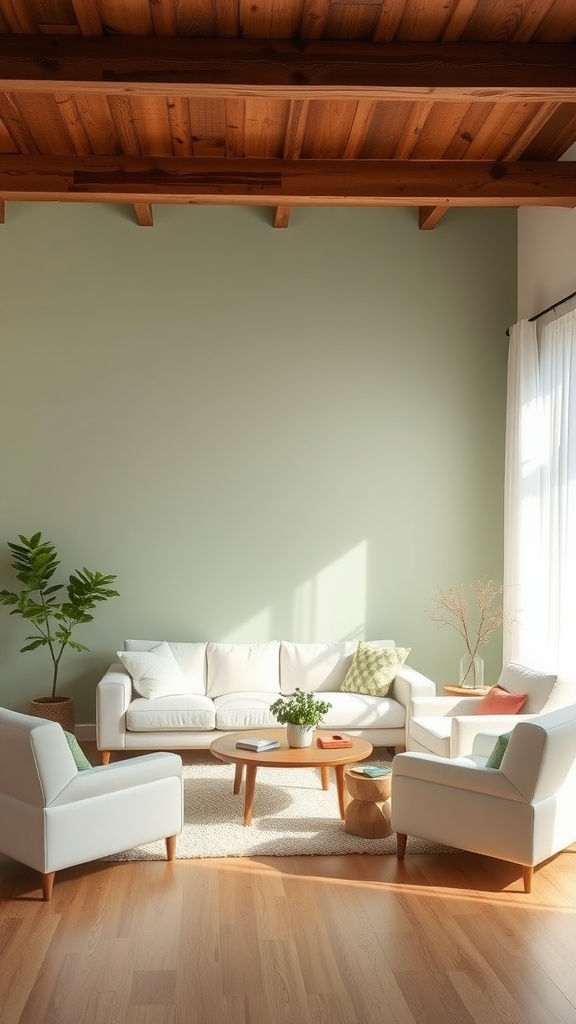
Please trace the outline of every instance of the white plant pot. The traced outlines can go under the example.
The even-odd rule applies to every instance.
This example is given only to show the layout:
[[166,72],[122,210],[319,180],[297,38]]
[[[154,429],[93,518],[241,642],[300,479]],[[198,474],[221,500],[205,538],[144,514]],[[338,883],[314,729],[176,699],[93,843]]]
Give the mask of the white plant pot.
[[287,738],[288,746],[292,748],[302,748],[311,746],[314,732],[314,727],[303,726],[287,723]]

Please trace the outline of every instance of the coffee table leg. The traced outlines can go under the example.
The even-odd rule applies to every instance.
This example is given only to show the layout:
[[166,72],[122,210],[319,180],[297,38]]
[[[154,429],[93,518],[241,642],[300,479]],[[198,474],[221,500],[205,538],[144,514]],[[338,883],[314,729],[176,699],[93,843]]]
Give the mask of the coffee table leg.
[[334,768],[336,777],[336,781],[339,805],[340,815],[343,820],[345,817],[345,796],[344,773],[344,765],[336,765]]
[[234,786],[233,791],[234,795],[238,795],[241,787],[243,774],[244,765],[242,762],[238,762],[235,767]]
[[321,771],[322,787],[325,791],[329,789],[329,766],[321,766]]
[[257,766],[249,762],[246,766],[245,799],[243,824],[247,826],[251,825],[253,809],[255,786]]

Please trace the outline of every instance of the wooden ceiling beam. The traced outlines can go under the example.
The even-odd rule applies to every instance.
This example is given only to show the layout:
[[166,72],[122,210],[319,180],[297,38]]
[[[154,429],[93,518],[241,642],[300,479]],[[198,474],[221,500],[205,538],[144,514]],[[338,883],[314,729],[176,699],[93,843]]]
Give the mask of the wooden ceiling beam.
[[[501,154],[501,160],[514,160],[519,159],[528,146],[545,124],[554,114],[558,108],[558,104],[544,104],[527,122],[518,134]],[[427,207],[420,210],[419,219],[420,230],[430,230],[434,228],[447,211],[447,207],[434,208]]]
[[153,226],[153,214],[151,205],[147,203],[135,203],[134,206],[136,217],[138,224],[143,227],[149,227]]
[[[283,154],[284,160],[295,160],[299,159],[304,141],[309,105],[308,100],[297,100],[291,102],[284,144]],[[284,205],[276,209],[273,222],[274,228],[286,229],[289,223],[291,208]]]
[[425,206],[420,208],[419,213],[419,226],[420,230],[432,230],[448,210],[448,206]]
[[91,202],[239,204],[281,206],[292,205],[429,206],[500,207],[541,206],[576,207],[576,162],[527,162],[391,160],[283,160],[155,157],[45,156],[0,154],[0,199],[30,201],[52,200]]
[[14,33],[0,35],[0,89],[9,93],[69,91],[110,94],[187,96],[268,97],[287,99],[374,99],[455,101],[465,99],[489,102],[574,102],[576,95],[576,44],[380,43],[302,40],[218,39],[107,36],[101,37],[26,35]]

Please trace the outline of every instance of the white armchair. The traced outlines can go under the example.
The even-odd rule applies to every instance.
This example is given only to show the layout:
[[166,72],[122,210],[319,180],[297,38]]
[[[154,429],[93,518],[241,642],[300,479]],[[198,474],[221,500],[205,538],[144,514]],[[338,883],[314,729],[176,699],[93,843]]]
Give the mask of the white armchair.
[[419,751],[445,757],[455,758],[472,751],[475,737],[478,733],[494,730],[505,732],[513,728],[518,722],[528,720],[538,715],[576,702],[576,685],[559,679],[556,675],[533,670],[517,663],[511,662],[504,666],[497,685],[510,693],[527,693],[527,700],[519,714],[494,715],[478,714],[477,710],[483,698],[470,696],[463,697],[449,696],[416,697],[410,702],[406,733],[406,750]]
[[174,859],[176,838],[183,824],[182,763],[178,754],[154,753],[79,772],[60,724],[0,708],[0,851],[42,873],[44,900],[50,899],[56,871],[162,838],[166,839],[167,859]]
[[391,810],[393,830],[398,833],[398,859],[404,859],[407,834],[434,841],[460,849],[509,861],[522,866],[525,892],[531,892],[533,867],[576,841],[576,704],[515,724],[499,769],[486,767],[487,753],[495,744],[496,736],[478,735],[472,755],[452,759],[421,753],[398,754],[393,761]]

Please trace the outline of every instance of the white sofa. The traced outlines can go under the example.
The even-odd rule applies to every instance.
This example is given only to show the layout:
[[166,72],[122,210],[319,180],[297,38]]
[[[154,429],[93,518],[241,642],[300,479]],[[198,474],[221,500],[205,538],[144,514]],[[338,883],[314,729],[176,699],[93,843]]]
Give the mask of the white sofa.
[[[404,749],[408,705],[417,696],[432,696],[435,692],[434,682],[404,664],[398,670],[387,697],[339,691],[358,646],[355,641],[305,644],[282,641],[271,641],[260,644],[168,643],[169,648],[185,680],[182,693],[148,699],[135,692],[132,677],[121,660],[111,665],[98,685],[96,707],[97,745],[106,764],[112,751],[165,750],[208,747],[217,736],[234,731],[278,726],[268,707],[280,696],[292,694],[296,688],[320,693],[332,706],[321,726],[335,732],[343,731],[366,739],[375,746],[391,746]],[[150,652],[162,642],[126,640],[123,652]],[[393,641],[370,641],[371,647],[394,647]]]
[[421,753],[403,753],[394,759],[392,781],[392,827],[398,834],[398,857],[403,860],[407,834],[442,843],[452,847],[505,860],[522,866],[525,891],[531,892],[533,867],[576,842],[576,704],[515,723],[499,768],[487,767],[487,761],[496,741],[496,735],[481,733],[476,736],[472,753],[454,759]]

